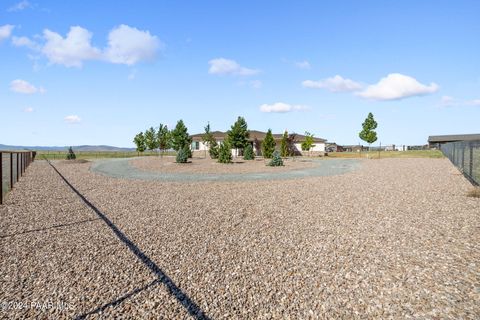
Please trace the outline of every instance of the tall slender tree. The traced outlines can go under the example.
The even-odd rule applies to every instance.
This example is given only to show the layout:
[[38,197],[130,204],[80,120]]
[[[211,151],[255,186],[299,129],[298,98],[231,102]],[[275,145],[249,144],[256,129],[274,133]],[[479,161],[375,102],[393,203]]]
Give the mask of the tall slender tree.
[[156,130],[152,127],[146,131],[145,134],[145,142],[147,149],[152,150],[154,150],[158,148],[158,146],[156,134]]
[[314,141],[314,134],[311,133],[307,131],[305,133],[305,140],[301,145],[302,151],[306,151],[310,152],[310,151],[314,146],[315,148]]
[[359,137],[363,140],[369,144],[369,149],[370,151],[370,146],[373,142],[377,141],[377,134],[375,130],[376,129],[378,124],[377,123],[374,118],[373,114],[370,112],[365,120],[362,125],[362,130],[359,134]]
[[273,135],[271,129],[268,129],[267,133],[263,142],[262,143],[262,153],[265,159],[266,158],[272,158],[273,153],[275,150],[276,143],[273,137]]
[[[216,140],[212,133],[210,128],[210,124],[208,123],[204,128],[205,131],[203,135],[202,134],[202,139],[203,143],[209,150],[209,152],[211,148],[217,145]],[[207,150],[205,148],[205,154]]]
[[169,149],[171,144],[170,137],[170,132],[167,126],[167,125],[160,124],[159,127],[157,134],[157,141],[159,149],[164,152],[168,149]]
[[288,132],[285,130],[284,134],[283,134],[281,142],[280,153],[281,157],[286,157],[290,155],[289,152],[289,147],[288,142],[289,144],[288,137],[289,139]]
[[133,142],[135,143],[137,152],[143,152],[146,150],[145,139],[143,132],[139,132],[134,138]]
[[238,149],[243,149],[246,145],[248,141],[249,136],[248,127],[246,122],[244,118],[239,116],[236,122],[232,125],[230,130],[227,132],[228,136],[229,145],[236,150],[235,155],[238,156]]

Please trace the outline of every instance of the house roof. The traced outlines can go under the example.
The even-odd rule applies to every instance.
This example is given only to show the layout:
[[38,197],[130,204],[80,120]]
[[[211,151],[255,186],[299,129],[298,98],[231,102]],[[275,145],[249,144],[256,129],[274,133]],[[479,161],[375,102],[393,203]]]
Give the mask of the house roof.
[[[253,141],[256,139],[261,141],[264,140],[267,133],[262,131],[254,130],[249,130],[249,141]],[[227,135],[226,132],[217,131],[213,131],[212,134],[216,140],[224,140]],[[198,133],[200,134],[195,134],[191,136],[194,141],[201,141],[204,133]],[[295,134],[295,141],[300,142],[305,141],[306,136],[299,134]],[[314,137],[313,141],[317,143],[322,143],[327,141],[325,139]],[[283,133],[279,134],[273,134],[274,140],[281,140],[283,136]]]
[[459,141],[469,141],[480,140],[480,134],[463,134],[459,135],[445,135],[429,136],[428,141],[430,143],[448,142]]

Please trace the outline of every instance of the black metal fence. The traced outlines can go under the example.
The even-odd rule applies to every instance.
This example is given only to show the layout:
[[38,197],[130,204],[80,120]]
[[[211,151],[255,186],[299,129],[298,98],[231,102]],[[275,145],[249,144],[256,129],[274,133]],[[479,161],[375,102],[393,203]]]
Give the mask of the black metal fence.
[[449,158],[452,163],[459,168],[466,178],[476,185],[480,185],[480,141],[461,141],[457,142],[453,142],[442,144],[440,148],[444,155]]
[[1,180],[0,187],[0,204],[2,204],[6,193],[12,189],[14,185],[25,172],[27,168],[34,159],[36,154],[34,151],[0,151],[0,158],[1,162],[0,171],[0,176]]

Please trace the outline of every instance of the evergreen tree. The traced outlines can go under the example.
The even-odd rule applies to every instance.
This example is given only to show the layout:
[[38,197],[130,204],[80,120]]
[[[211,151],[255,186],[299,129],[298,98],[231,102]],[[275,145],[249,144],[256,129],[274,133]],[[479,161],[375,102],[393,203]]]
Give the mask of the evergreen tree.
[[157,148],[158,148],[156,133],[155,129],[152,127],[146,131],[145,134],[145,144],[148,150],[153,150]]
[[185,146],[177,152],[176,158],[176,162],[179,163],[187,163],[189,157],[189,153],[191,152],[190,148],[187,146]]
[[282,137],[280,151],[282,157],[286,157],[290,156],[289,149],[289,138],[288,133],[289,132],[285,131]]
[[143,152],[146,150],[145,139],[143,132],[139,132],[134,138],[133,142],[134,142],[136,146],[136,150],[139,152]]
[[157,143],[160,150],[164,152],[170,148],[171,141],[170,140],[170,132],[167,126],[167,125],[160,124],[159,127],[157,134]]
[[377,141],[377,134],[375,130],[373,130],[377,128],[377,123],[374,119],[373,113],[369,113],[362,125],[362,130],[359,134],[360,138],[368,143],[370,148],[371,143]]
[[219,146],[215,139],[211,145],[209,149],[209,154],[212,160],[213,159],[218,159],[219,153]]
[[244,150],[244,154],[243,159],[246,160],[254,160],[255,156],[253,150],[253,148],[251,144],[247,144],[247,145]]
[[246,122],[244,118],[239,116],[236,122],[231,126],[231,130],[227,131],[228,137],[228,141],[231,147],[236,149],[236,155],[238,155],[238,149],[243,149],[246,145],[248,141],[249,136],[248,127]]
[[220,163],[232,163],[232,160],[231,147],[228,142],[229,141],[224,141],[224,142],[220,144],[219,148],[218,161]]
[[262,153],[265,159],[266,158],[271,158],[275,149],[276,143],[273,137],[273,135],[271,129],[269,129],[264,140],[262,144]]
[[190,146],[192,140],[189,134],[188,135],[188,130],[183,121],[184,120],[179,120],[176,125],[175,129],[171,131],[171,147],[176,151],[178,151],[182,149],[186,146]]
[[69,147],[68,153],[66,157],[67,160],[75,160],[76,158],[76,156],[72,148],[73,147]]
[[270,166],[284,166],[283,160],[282,159],[278,151],[274,151],[272,158],[272,160],[267,164]]

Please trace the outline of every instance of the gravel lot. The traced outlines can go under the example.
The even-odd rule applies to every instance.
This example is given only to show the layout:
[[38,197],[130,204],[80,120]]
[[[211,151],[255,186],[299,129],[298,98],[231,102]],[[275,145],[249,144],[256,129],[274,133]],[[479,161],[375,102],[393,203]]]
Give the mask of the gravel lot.
[[[312,319],[352,318],[401,319],[480,319],[480,199],[465,196],[471,186],[446,159],[384,159],[363,161],[359,169],[345,175],[274,181],[182,182],[125,180],[108,177],[89,171],[90,163],[66,164],[62,161],[54,162],[59,171],[131,241],[153,263],[148,266],[122,242],[107,224],[76,195],[44,161],[35,161],[0,209],[1,272],[0,318],[69,318],[83,315],[96,319],[100,314],[107,318],[190,318],[189,313],[177,298],[181,293],[212,319],[269,319],[273,318]],[[161,269],[172,281],[159,278],[154,267]],[[176,287],[176,297],[168,291]]]

